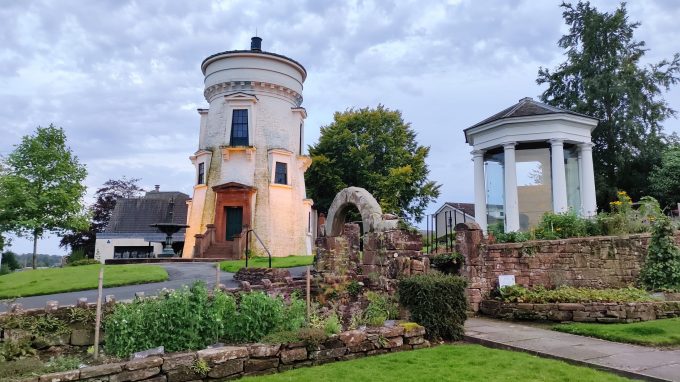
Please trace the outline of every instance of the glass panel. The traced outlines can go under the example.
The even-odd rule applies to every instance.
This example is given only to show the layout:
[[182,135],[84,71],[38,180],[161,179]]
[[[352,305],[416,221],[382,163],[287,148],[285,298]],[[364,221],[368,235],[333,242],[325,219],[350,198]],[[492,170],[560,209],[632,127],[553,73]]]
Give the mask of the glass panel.
[[566,187],[567,185],[567,199],[569,208],[579,214],[581,213],[582,208],[581,204],[580,185],[580,170],[579,172],[580,165],[578,157],[578,151],[576,147],[567,148],[566,146],[564,151],[565,155]]
[[287,164],[285,163],[280,162],[276,162],[275,173],[275,177],[274,182],[277,184],[287,184]]
[[516,166],[517,176],[519,212],[520,230],[526,231],[535,226],[539,223],[544,213],[553,210],[552,201],[551,172],[550,149],[547,148],[516,150]]
[[502,232],[504,225],[504,152],[494,154],[487,154],[485,157],[485,175],[487,211],[487,223],[490,229],[496,229]]
[[248,139],[248,116],[247,109],[234,109],[232,115],[232,120],[231,135],[230,146],[246,146],[249,144]]

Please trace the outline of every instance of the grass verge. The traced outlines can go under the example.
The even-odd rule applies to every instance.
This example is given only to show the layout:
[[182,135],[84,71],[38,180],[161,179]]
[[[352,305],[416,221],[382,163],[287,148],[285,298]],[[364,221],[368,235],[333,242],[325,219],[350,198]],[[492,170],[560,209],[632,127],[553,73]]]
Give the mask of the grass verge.
[[[98,282],[99,265],[91,265],[71,267],[31,270],[22,271],[0,276],[0,298],[13,298],[84,290],[97,288]],[[143,265],[107,265],[104,272],[104,287],[111,287],[135,284],[164,281],[168,279],[168,275],[165,269],[159,266]]]
[[584,367],[570,365],[561,361],[540,358],[528,354],[487,348],[477,345],[442,345],[434,348],[389,354],[344,362],[340,362],[307,368],[302,368],[278,374],[242,379],[246,381],[354,381],[390,382],[395,381],[467,381],[471,382],[536,381],[577,381],[581,382],[598,381],[627,381],[627,379],[608,373]]
[[[287,257],[272,257],[272,268],[286,268],[311,265],[315,256],[289,256]],[[220,267],[222,271],[234,273],[245,266],[245,260],[233,260],[229,261],[224,261],[220,262]],[[269,267],[269,261],[268,257],[255,257],[248,260],[248,267]]]
[[642,322],[623,324],[574,323],[555,325],[553,329],[559,331],[574,334],[599,338],[611,341],[629,343],[647,346],[668,346],[673,347],[680,346],[680,318],[672,318]]

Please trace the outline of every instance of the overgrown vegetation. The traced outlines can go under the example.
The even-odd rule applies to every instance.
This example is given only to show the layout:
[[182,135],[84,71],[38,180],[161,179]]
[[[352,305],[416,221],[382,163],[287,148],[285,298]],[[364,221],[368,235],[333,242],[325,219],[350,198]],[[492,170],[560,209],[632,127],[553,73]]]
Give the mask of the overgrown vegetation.
[[656,221],[645,261],[640,274],[640,283],[650,290],[680,290],[680,250],[674,241],[674,231],[670,219],[664,216]]
[[139,300],[129,304],[119,304],[105,319],[104,326],[107,337],[105,348],[108,353],[123,357],[135,352],[163,345],[168,352],[202,348],[220,341],[231,343],[256,342],[269,334],[281,331],[293,331],[304,325],[306,308],[303,301],[293,296],[288,304],[280,297],[270,297],[261,292],[244,293],[236,297],[220,291],[209,294],[204,283],[197,283],[188,288],[163,294],[157,298]]
[[435,268],[441,272],[447,274],[458,274],[460,269],[463,264],[464,258],[462,254],[454,252],[448,253],[437,254],[431,257],[430,258],[430,264]]
[[585,323],[577,323],[561,324],[554,327],[554,330],[574,334],[595,337],[611,341],[631,343],[647,346],[680,346],[680,318],[675,318],[626,324],[607,324]]
[[577,303],[600,302],[642,302],[655,300],[647,291],[633,287],[613,289],[578,288],[566,286],[561,286],[555,289],[547,289],[541,286],[537,286],[532,289],[526,288],[520,285],[501,287],[498,296],[503,302],[522,303]]
[[463,332],[463,324],[466,318],[467,304],[465,294],[466,281],[460,277],[433,272],[426,274],[413,276],[400,280],[398,286],[399,302],[410,311],[413,320],[426,328],[429,337],[456,340],[462,338]]

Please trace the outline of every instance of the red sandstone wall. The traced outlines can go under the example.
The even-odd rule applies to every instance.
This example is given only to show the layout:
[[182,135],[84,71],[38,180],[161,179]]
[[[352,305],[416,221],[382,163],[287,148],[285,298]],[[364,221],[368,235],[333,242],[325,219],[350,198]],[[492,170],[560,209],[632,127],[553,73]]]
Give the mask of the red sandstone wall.
[[[487,244],[478,227],[460,227],[457,236],[456,249],[465,256],[465,264],[461,273],[469,280],[468,297],[473,310],[478,311],[480,302],[498,285],[498,275],[515,275],[516,283],[528,287],[541,285],[549,288],[564,285],[580,287],[623,287],[635,283],[646,254],[650,236],[649,234],[580,238],[546,241],[534,241],[521,243]],[[676,237],[676,241],[680,241],[680,237]]]

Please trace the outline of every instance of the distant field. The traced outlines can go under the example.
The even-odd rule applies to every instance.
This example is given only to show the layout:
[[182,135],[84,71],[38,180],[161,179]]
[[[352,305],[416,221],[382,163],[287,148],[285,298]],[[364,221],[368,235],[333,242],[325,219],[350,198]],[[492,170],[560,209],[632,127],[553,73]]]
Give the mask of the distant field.
[[611,341],[629,343],[647,346],[680,346],[680,318],[673,318],[626,324],[575,323],[556,325],[553,330],[574,334],[594,337]]
[[[0,276],[0,298],[12,298],[94,289],[98,287],[98,277],[100,265],[92,265],[47,269],[27,270]],[[165,269],[159,266],[143,265],[107,265],[104,272],[104,287],[110,287],[164,281],[168,279],[168,275]]]
[[[299,256],[277,257],[272,257],[272,268],[286,268],[311,265],[315,256]],[[231,261],[226,261],[220,262],[220,267],[222,271],[234,273],[245,266],[245,260],[235,260]],[[257,257],[249,259],[248,267],[269,267],[269,261],[268,257]]]

